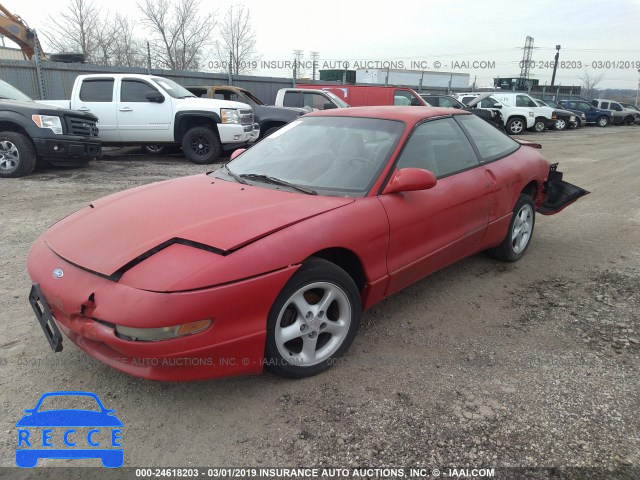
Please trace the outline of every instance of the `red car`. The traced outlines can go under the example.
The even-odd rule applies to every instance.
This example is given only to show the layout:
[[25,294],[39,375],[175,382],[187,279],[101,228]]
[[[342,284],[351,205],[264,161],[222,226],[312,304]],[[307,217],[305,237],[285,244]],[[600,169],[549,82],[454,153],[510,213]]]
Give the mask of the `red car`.
[[346,351],[356,335],[362,311],[430,273],[483,250],[505,261],[518,261],[530,245],[536,212],[552,215],[588,192],[563,181],[561,174],[542,157],[537,144],[515,141],[475,116],[463,111],[423,107],[367,107],[316,112],[290,123],[214,172],[147,185],[100,199],[57,223],[37,240],[28,254],[28,270],[34,284],[29,298],[54,351],[62,350],[62,332],[85,352],[110,366],[133,375],[157,380],[191,380],[262,371],[263,366],[282,376],[303,377],[325,370]]

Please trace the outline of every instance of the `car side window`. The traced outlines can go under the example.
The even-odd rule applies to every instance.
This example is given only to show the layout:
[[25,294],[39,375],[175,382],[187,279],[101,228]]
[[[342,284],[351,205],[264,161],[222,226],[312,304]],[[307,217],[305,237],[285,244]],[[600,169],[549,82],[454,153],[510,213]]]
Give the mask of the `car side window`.
[[466,105],[476,97],[470,96],[466,96],[468,97],[464,97],[461,99],[462,103],[464,103]]
[[98,80],[84,80],[81,85],[79,97],[82,102],[111,102],[113,98],[114,79],[100,79]]
[[284,98],[283,101],[283,106],[288,107],[300,107],[300,92],[285,92]]
[[145,82],[134,80],[123,80],[121,85],[120,98],[120,102],[148,102],[146,94],[157,90]]
[[309,107],[320,110],[325,110],[325,103],[331,103],[325,96],[320,94],[314,93],[303,93],[303,107]]
[[419,168],[431,171],[439,178],[447,176],[473,168],[479,165],[475,152],[461,128],[453,118],[444,118],[425,122],[417,127],[405,145],[397,164],[397,168]]
[[611,103],[611,109],[615,111],[621,111],[623,110],[621,106],[621,105],[615,103]]
[[495,107],[498,102],[495,100],[489,97],[485,98],[486,99],[481,100],[480,105],[481,108],[491,108]]
[[483,162],[490,162],[506,156],[514,152],[519,148],[519,144],[493,126],[474,115],[457,115],[454,118],[462,127],[475,145]]
[[609,109],[609,102],[602,102],[600,108],[607,109]]
[[533,100],[529,97],[525,95],[517,95],[516,100],[516,106],[519,107],[537,107],[537,106]]
[[408,106],[415,105],[413,106],[423,105],[412,93],[406,90],[394,90],[394,105],[404,106]]

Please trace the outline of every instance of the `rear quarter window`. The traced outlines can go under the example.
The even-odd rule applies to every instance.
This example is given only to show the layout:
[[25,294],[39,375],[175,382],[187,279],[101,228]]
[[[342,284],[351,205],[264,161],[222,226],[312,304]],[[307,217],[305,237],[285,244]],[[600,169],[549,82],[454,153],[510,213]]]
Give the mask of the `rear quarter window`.
[[97,80],[84,80],[81,86],[79,96],[80,100],[84,102],[112,102],[113,100],[114,79],[99,79]]
[[504,157],[514,152],[519,148],[519,144],[493,126],[474,115],[456,115],[455,118],[472,141],[479,153],[481,161],[485,163],[493,161]]

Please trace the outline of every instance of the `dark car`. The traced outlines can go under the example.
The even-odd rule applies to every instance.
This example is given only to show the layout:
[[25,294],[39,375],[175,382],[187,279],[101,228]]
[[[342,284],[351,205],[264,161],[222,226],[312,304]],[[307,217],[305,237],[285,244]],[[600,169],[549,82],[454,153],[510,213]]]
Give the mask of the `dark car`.
[[622,106],[627,109],[637,111],[635,123],[640,125],[640,108],[636,105],[631,104],[627,103],[621,103]]
[[39,158],[55,166],[76,166],[85,164],[91,159],[101,155],[101,143],[98,136],[97,117],[89,113],[38,104],[19,90],[0,79],[0,178],[7,178],[25,176],[32,172]]
[[586,115],[584,112],[574,109],[565,108],[557,102],[553,100],[543,100],[543,102],[552,108],[556,109],[556,111],[561,110],[568,111],[576,116],[576,123],[575,127],[578,128],[582,127],[586,125]]
[[245,103],[251,106],[254,113],[255,120],[260,126],[260,134],[259,139],[269,135],[283,126],[308,112],[303,109],[267,105],[251,92],[243,88],[225,85],[220,86],[187,86],[185,88],[198,97],[215,98]]
[[564,130],[567,128],[576,128],[579,124],[578,116],[574,113],[561,107],[559,109],[556,107],[551,105],[545,101],[538,99],[534,99],[538,106],[543,107],[549,107],[554,109],[555,121],[551,124],[551,128],[555,130]]
[[564,108],[581,111],[586,115],[586,124],[593,123],[600,127],[607,127],[611,122],[611,118],[612,116],[610,111],[597,108],[584,100],[560,100],[558,103]]
[[453,97],[448,95],[441,95],[421,94],[420,96],[431,106],[435,107],[454,108],[471,112],[482,119],[503,131],[501,115],[498,109],[491,110],[474,108],[464,104]]

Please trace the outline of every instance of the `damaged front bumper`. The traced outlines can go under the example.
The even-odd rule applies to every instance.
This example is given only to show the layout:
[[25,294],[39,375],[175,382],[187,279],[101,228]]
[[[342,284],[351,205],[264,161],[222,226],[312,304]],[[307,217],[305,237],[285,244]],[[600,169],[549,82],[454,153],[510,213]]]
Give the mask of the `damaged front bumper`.
[[590,192],[580,187],[578,187],[563,180],[563,173],[557,170],[558,163],[555,163],[550,166],[548,178],[544,185],[543,194],[544,192],[544,203],[536,210],[543,215],[552,215],[561,211],[565,208],[573,203],[580,198],[590,193]]

